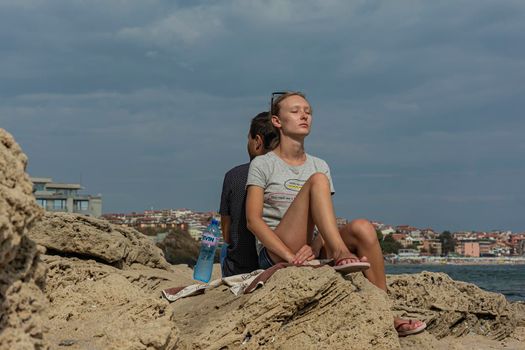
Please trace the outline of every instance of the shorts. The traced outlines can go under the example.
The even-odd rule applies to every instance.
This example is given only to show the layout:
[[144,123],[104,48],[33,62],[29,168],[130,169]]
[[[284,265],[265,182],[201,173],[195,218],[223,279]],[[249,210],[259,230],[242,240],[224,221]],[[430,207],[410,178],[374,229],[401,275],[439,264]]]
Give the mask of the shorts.
[[271,267],[275,264],[270,257],[266,248],[264,246],[259,253],[259,268],[262,269],[267,269]]
[[229,260],[227,256],[222,263],[221,266],[222,277],[228,277],[236,274],[235,273],[234,271],[233,271]]

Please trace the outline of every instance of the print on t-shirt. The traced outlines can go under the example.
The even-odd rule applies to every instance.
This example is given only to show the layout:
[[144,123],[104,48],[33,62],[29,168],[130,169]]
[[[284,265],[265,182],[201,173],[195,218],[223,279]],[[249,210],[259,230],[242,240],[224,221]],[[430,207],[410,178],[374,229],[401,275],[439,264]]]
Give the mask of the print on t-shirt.
[[269,194],[265,194],[264,198],[266,203],[270,204],[285,203],[292,203],[296,196],[295,192],[291,194],[289,193],[267,193]]
[[298,179],[288,179],[284,184],[284,186],[286,189],[294,191],[299,192],[305,183],[306,181]]

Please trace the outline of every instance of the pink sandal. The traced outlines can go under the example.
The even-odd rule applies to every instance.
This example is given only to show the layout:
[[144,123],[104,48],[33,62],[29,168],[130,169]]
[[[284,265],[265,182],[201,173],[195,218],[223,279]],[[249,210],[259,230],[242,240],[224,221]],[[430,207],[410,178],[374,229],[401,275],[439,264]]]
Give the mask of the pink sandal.
[[347,257],[345,258],[341,258],[336,260],[334,265],[334,269],[342,274],[346,275],[346,274],[358,272],[363,271],[369,268],[370,268],[370,264],[371,263],[358,261],[353,263],[341,264],[343,260],[344,261],[349,259],[351,259]]
[[423,323],[419,326],[411,329],[401,330],[400,328],[403,326],[407,325],[411,325],[418,321],[411,319],[407,320],[402,320],[395,328],[397,332],[399,337],[404,337],[410,335],[416,334],[422,332],[426,327],[427,326],[425,322],[421,321],[419,322]]

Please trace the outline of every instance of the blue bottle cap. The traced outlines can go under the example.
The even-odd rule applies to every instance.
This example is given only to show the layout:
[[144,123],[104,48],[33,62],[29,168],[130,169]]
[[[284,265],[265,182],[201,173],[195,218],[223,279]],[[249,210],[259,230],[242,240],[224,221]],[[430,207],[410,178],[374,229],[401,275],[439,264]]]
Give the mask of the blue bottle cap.
[[213,218],[212,219],[211,224],[218,225],[219,223],[217,219]]

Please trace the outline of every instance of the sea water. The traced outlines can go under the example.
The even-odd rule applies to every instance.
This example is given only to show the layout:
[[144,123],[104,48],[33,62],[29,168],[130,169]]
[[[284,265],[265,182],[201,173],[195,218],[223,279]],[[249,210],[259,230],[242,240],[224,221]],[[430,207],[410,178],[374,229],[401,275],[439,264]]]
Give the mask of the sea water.
[[484,290],[503,294],[509,301],[525,301],[525,265],[436,265],[410,264],[388,264],[386,267],[386,274],[393,274],[418,273],[423,271],[436,272],[443,272],[449,275],[452,279],[472,283]]

